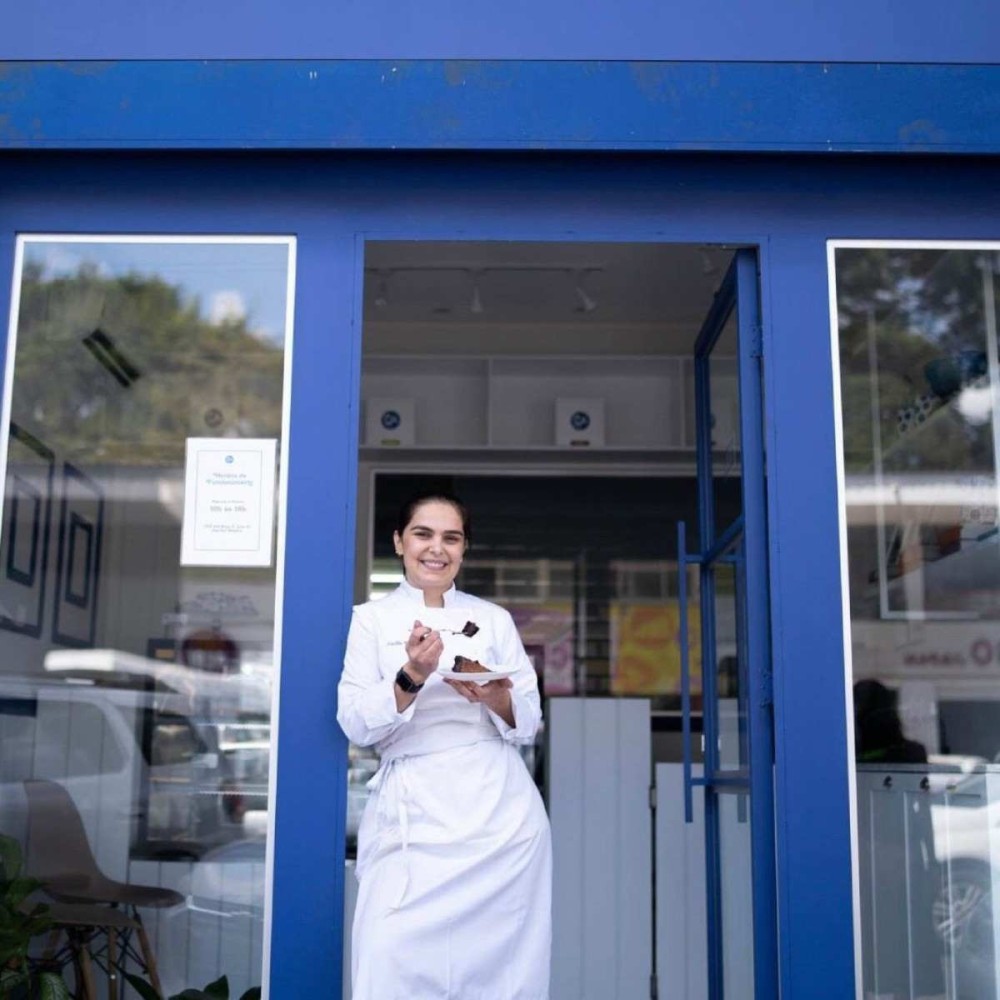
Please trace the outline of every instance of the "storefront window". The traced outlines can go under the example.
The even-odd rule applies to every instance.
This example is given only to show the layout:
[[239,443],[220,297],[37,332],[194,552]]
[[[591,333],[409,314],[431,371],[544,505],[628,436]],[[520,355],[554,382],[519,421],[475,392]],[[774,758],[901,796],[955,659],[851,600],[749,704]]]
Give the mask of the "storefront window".
[[[0,833],[22,847],[27,872],[41,880],[60,939],[57,966],[71,989],[82,990],[73,968],[90,964],[98,995],[106,993],[108,972],[140,975],[167,996],[227,976],[233,997],[261,983],[275,629],[280,580],[278,464],[281,450],[295,244],[290,239],[28,237],[19,239],[4,402],[5,471],[0,556]],[[107,950],[107,913],[117,908],[116,936]]]
[[840,378],[856,772],[863,995],[891,1000],[904,997],[997,998],[1000,979],[1000,840],[996,819],[1000,803],[1000,550],[997,464],[1000,445],[1000,381],[996,308],[1000,250],[981,246],[836,244],[832,252]]

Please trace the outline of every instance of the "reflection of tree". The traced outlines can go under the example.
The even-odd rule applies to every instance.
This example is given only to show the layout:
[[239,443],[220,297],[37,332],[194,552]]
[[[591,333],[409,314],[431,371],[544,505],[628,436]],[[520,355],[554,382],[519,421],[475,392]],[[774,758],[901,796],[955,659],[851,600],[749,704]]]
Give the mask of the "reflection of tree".
[[974,426],[943,399],[935,397],[932,405],[948,411],[926,421],[920,428],[918,447],[901,443],[897,417],[901,410],[934,391],[925,371],[929,364],[967,351],[986,351],[983,282],[983,267],[993,270],[994,255],[962,250],[891,248],[850,248],[837,250],[836,259],[845,456],[848,473],[870,470],[874,461],[872,423],[869,335],[873,329],[877,353],[880,425],[885,466],[915,471],[955,471],[993,468],[993,447],[989,421]]
[[[185,437],[225,435],[277,437],[280,433],[283,348],[253,334],[244,318],[213,324],[202,318],[198,301],[186,298],[181,289],[155,277],[135,274],[105,278],[92,266],[82,266],[75,275],[46,279],[41,265],[26,262],[22,277],[12,417],[34,428],[58,454],[82,461],[136,465],[182,463]],[[99,327],[141,374],[131,386],[123,387],[90,354],[81,341]]]

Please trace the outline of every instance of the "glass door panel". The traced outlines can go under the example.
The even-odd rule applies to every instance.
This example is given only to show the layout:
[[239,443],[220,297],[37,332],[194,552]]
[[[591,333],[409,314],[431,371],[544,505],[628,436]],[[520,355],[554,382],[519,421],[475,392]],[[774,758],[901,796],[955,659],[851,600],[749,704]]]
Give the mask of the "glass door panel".
[[748,917],[753,910],[752,850],[751,823],[748,798],[744,793],[722,794],[718,799],[720,881],[725,890],[721,900],[723,995],[727,1000],[753,1000],[754,967],[753,922]]
[[713,575],[715,640],[714,644],[715,670],[715,688],[717,711],[717,740],[718,756],[717,765],[720,770],[746,771],[748,762],[745,651],[739,637],[740,620],[736,565],[730,563],[719,563],[711,571]]
[[[696,779],[688,767],[689,788],[704,786],[710,1000],[772,999],[777,993],[777,962],[773,814],[773,726],[771,712],[764,483],[763,402],[756,258],[752,251],[739,250],[697,339],[695,364],[700,550],[685,561],[699,567],[702,658],[705,665],[703,684],[704,776]],[[741,510],[728,520],[720,518],[717,499],[736,479],[740,483]]]
[[737,319],[735,311],[730,313],[708,360],[713,496],[713,510],[720,531],[724,526],[719,515],[720,498],[726,495],[724,491],[727,484],[739,478],[742,469],[737,355]]

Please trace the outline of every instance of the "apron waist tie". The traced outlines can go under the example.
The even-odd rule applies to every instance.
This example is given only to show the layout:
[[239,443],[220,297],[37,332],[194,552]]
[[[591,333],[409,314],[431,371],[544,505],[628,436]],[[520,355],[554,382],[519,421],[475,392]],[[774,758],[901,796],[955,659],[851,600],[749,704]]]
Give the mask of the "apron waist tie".
[[389,763],[389,774],[395,773],[397,780],[396,809],[400,832],[402,859],[402,876],[397,900],[390,908],[396,911],[403,906],[409,886],[410,878],[409,837],[409,817],[408,802],[409,792],[406,774],[407,768],[404,763],[408,759],[404,756],[391,759]]

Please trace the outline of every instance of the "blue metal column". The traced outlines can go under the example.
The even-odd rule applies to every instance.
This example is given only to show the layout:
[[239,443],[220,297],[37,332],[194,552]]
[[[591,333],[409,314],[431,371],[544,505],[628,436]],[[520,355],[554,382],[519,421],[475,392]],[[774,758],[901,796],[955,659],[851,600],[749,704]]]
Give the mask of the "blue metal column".
[[[848,1000],[854,996],[855,964],[849,785],[847,735],[850,727],[843,647],[844,608],[842,603],[830,316],[825,243],[820,232],[806,230],[769,241],[762,263],[763,324],[770,579],[775,745],[776,849],[780,895],[778,902],[782,995],[797,1000]],[[850,231],[893,228],[872,202],[862,208],[872,221],[838,224]],[[917,223],[924,236],[937,230],[938,222],[929,223],[925,214]],[[976,231],[970,215],[965,231]]]
[[353,327],[355,266],[353,239],[333,240],[318,227],[299,236],[290,428],[287,452],[289,478],[282,635],[282,656],[275,824],[269,995],[272,1000],[310,996],[340,997],[344,928],[340,907],[331,911],[330,902],[343,900],[347,754],[347,743],[337,724],[334,681],[339,674],[353,588],[352,541],[354,537],[358,419],[357,404],[360,340]]

